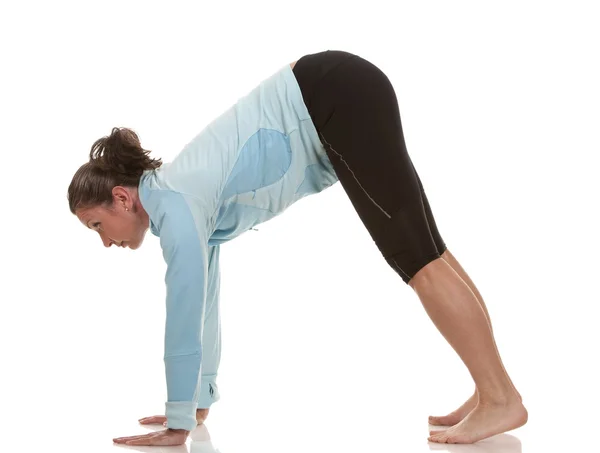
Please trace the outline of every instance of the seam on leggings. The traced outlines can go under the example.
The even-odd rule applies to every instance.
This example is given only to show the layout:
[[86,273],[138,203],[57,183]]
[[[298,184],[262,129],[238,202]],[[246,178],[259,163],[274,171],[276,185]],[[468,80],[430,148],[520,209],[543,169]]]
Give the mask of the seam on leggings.
[[405,272],[401,269],[396,260],[392,257],[391,259],[392,259],[396,266],[407,278],[411,279],[411,277]]
[[346,166],[351,173],[354,178],[364,192],[375,205],[389,218],[391,218],[391,215],[390,215],[378,204],[375,201],[364,188],[360,183],[356,177],[354,173],[343,158],[342,155],[337,152],[332,146],[332,145],[327,142],[321,132],[319,132],[320,136],[327,146],[328,145],[331,150],[332,151],[339,156],[339,157]]

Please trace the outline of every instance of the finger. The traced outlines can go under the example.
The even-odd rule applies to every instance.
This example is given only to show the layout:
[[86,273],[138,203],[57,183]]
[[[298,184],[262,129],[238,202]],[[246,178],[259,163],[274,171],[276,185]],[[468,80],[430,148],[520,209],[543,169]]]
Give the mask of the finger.
[[163,415],[158,415],[156,416],[152,416],[139,419],[139,423],[142,424],[160,424],[166,421],[166,417]]
[[185,443],[186,437],[187,436],[183,436],[179,433],[168,433],[164,431],[157,436],[150,438],[140,439],[129,441],[125,444],[132,446],[170,446],[181,445]]
[[147,446],[158,445],[151,439],[139,439],[135,440],[131,440],[124,443],[127,445],[138,446]]
[[161,431],[153,433],[143,436],[141,436],[136,439],[126,441],[126,445],[148,446],[157,445],[169,445],[169,440],[167,435],[165,435],[165,431]]
[[112,440],[116,443],[124,443],[133,440],[137,440],[137,439],[145,437],[150,436],[155,433],[152,433],[148,434],[132,436],[125,437],[115,438]]
[[163,417],[165,417],[165,415],[160,414],[162,415],[157,415],[145,417],[139,419],[139,421],[141,421],[153,419]]

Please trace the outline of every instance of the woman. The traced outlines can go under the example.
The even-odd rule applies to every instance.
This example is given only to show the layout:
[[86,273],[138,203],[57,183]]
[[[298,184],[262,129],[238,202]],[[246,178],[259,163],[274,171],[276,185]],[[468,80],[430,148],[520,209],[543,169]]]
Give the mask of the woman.
[[356,55],[341,51],[327,51],[305,56],[272,75],[206,127],[168,165],[149,157],[133,130],[114,128],[111,134],[94,142],[89,159],[75,174],[67,193],[71,210],[85,226],[98,232],[105,246],[139,247],[148,228],[159,238],[167,268],[165,359],[168,395],[165,415],[140,420],[144,423],[164,423],[168,429],[146,435],[114,439],[130,445],[176,445],[184,443],[189,431],[204,420],[211,405],[219,399],[216,379],[220,356],[219,290],[219,246],[282,212],[302,197],[320,192],[339,180],[377,247],[394,271],[416,292],[432,321],[463,360],[476,384],[475,392],[465,404],[446,417],[429,417],[432,425],[454,425],[445,431],[430,432],[430,442],[469,443],[524,425],[528,414],[499,357],[485,304],[472,281],[447,248],[438,231],[422,185],[406,150],[396,96],[388,77],[373,64]]

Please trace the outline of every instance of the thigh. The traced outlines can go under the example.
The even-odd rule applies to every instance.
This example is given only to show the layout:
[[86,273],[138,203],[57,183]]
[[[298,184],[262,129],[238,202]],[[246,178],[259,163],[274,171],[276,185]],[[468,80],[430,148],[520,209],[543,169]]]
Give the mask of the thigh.
[[315,113],[315,125],[328,156],[343,187],[362,221],[385,258],[407,283],[419,269],[432,260],[441,256],[430,230],[427,208],[421,183],[406,148],[397,99],[391,83],[382,71],[369,62],[358,56],[345,61],[328,73],[315,91],[312,102]]
[[421,193],[421,197],[423,204],[428,224],[429,229],[432,236],[436,245],[437,250],[440,255],[446,251],[447,247],[438,229],[433,213],[418,173],[413,164],[413,169],[417,178]]

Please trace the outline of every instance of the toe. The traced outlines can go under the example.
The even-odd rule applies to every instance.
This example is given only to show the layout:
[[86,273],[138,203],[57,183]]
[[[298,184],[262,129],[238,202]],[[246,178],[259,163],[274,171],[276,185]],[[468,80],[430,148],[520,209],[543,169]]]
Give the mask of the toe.
[[445,443],[452,444],[454,444],[459,443],[455,437],[447,437],[449,438],[445,439]]
[[458,421],[455,417],[449,416],[430,416],[429,419],[429,424],[433,425],[434,426],[453,426],[458,423]]

